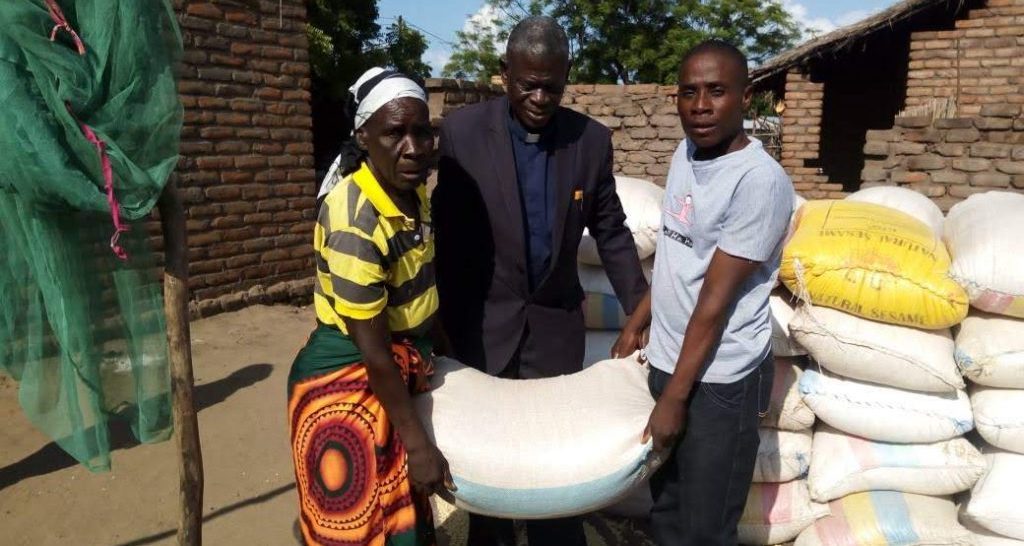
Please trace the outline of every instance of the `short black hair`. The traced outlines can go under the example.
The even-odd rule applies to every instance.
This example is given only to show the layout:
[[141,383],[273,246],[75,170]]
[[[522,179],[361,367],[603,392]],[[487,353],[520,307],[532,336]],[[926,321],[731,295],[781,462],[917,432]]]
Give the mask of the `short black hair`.
[[506,59],[513,53],[524,54],[531,57],[557,55],[560,59],[569,60],[569,45],[567,36],[564,30],[553,18],[546,16],[531,16],[521,20],[512,30],[509,35],[506,47]]
[[735,63],[740,67],[742,76],[742,83],[745,87],[749,82],[749,78],[748,59],[744,53],[731,43],[718,39],[710,39],[702,42],[691,48],[684,54],[680,63],[680,69],[692,58],[700,54],[709,53],[718,53],[723,55]]

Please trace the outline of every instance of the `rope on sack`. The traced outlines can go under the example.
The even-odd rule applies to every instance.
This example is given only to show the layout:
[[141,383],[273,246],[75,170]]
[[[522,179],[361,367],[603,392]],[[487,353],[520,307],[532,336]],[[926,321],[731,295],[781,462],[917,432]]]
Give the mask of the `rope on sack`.
[[[817,319],[813,312],[814,306],[812,303],[810,293],[805,281],[805,270],[803,264],[798,258],[793,258],[794,275],[797,286],[797,291],[793,296],[802,303],[795,312],[800,313],[806,316],[819,328],[828,335],[838,340],[836,335]],[[812,356],[808,355],[809,360],[817,366],[818,372],[823,374],[823,370],[819,362]]]
[[75,45],[77,51],[79,55],[84,55],[86,51],[84,44],[75,30],[71,27],[59,6],[55,0],[45,0],[48,11],[55,24],[50,34],[49,38],[51,42],[55,41],[58,31],[62,30],[69,34]]

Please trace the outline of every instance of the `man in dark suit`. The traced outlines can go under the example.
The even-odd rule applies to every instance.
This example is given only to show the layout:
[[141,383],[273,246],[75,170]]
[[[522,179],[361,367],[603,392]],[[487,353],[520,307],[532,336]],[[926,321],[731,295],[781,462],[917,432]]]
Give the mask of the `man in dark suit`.
[[[511,31],[501,69],[507,96],[459,109],[448,116],[441,127],[438,181],[432,200],[436,253],[436,271],[442,321],[457,359],[494,376],[530,379],[573,373],[582,370],[585,336],[576,255],[585,226],[595,238],[601,260],[627,315],[632,313],[648,289],[614,184],[610,130],[588,117],[559,106],[569,72],[568,42],[564,31],[549,17],[529,17]],[[578,517],[527,523],[531,546],[586,544]],[[472,516],[470,527],[470,545],[514,544],[511,521]],[[619,342],[613,351],[626,355],[640,344],[638,337]]]

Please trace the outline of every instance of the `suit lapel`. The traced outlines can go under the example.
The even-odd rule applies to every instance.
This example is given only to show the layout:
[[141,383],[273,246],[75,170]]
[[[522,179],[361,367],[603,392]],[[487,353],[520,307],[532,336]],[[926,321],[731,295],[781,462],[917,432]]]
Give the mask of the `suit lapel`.
[[494,168],[494,178],[505,206],[512,235],[512,243],[516,244],[519,250],[517,254],[522,262],[525,272],[525,245],[522,208],[516,172],[516,168],[511,140],[507,125],[508,107],[507,100],[495,101],[487,133],[488,145],[491,163]]
[[[567,142],[562,135],[556,135],[557,141],[552,159],[553,167],[550,174],[554,176],[554,206],[552,222],[552,251],[549,272],[553,269],[558,260],[559,254],[564,237],[565,225],[569,214],[575,182],[573,177],[578,147]],[[553,124],[558,120],[552,120]]]

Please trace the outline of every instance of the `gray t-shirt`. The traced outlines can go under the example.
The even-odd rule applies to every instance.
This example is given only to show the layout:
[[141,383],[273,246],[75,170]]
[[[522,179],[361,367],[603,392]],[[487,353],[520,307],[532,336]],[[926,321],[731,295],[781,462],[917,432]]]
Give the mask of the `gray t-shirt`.
[[740,288],[734,308],[730,309],[720,344],[698,376],[699,381],[711,383],[730,383],[740,380],[756,367],[769,353],[771,336],[769,296],[777,275],[783,241],[792,212],[794,195],[792,183],[782,167],[765,152],[760,142],[752,139],[744,149],[707,161],[693,161],[694,146],[686,139],[674,153],[668,176],[663,207],[663,227],[658,240],[652,284],[652,321],[647,356],[652,366],[671,374],[674,370],[689,320],[695,308],[704,278],[716,248],[730,255],[762,263]]

